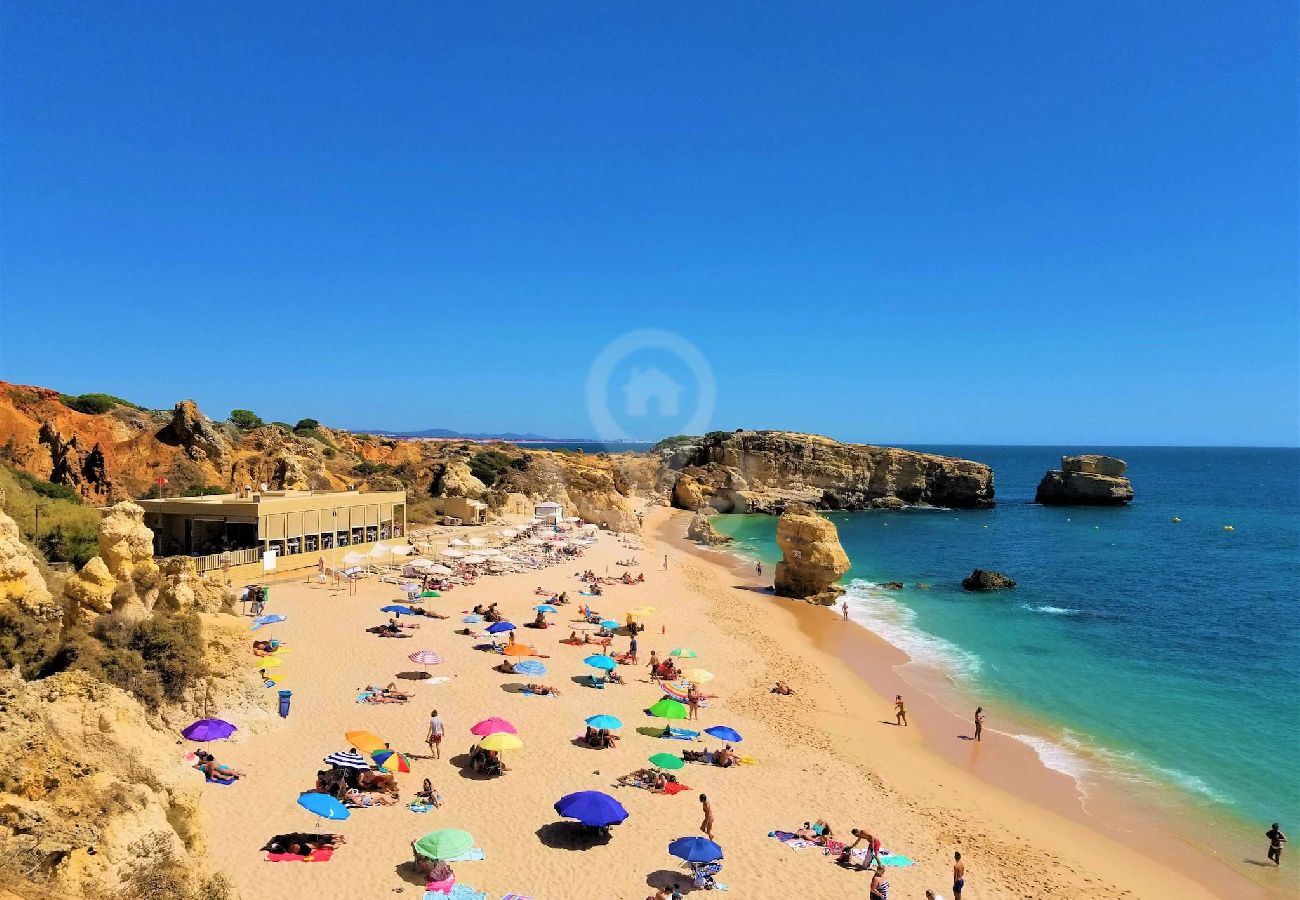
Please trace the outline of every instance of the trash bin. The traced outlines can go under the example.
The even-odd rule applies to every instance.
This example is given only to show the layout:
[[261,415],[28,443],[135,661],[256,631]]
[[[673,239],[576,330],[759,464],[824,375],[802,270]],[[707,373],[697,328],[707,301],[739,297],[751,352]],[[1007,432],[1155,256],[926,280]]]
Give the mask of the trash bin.
[[279,690],[279,715],[282,717],[288,717],[289,713],[292,694],[291,690]]

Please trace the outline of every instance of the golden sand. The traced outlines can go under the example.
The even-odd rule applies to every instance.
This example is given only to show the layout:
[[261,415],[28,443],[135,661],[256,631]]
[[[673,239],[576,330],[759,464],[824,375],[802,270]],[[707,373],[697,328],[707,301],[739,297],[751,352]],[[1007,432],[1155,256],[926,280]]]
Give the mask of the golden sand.
[[[356,596],[300,581],[276,583],[268,611],[289,616],[273,633],[294,649],[277,673],[294,694],[291,716],[279,727],[212,746],[219,759],[249,773],[247,779],[230,787],[209,786],[203,804],[213,858],[246,898],[375,898],[399,892],[420,898],[424,886],[408,867],[410,841],[436,828],[460,827],[472,833],[486,860],[454,864],[458,880],[496,900],[511,890],[541,900],[638,900],[672,880],[688,886],[690,877],[665,850],[670,839],[699,832],[701,792],[711,797],[731,897],[833,899],[866,895],[869,874],[842,870],[816,849],[791,850],[766,835],[821,817],[844,836],[852,826],[867,829],[917,865],[888,870],[892,897],[921,898],[928,887],[950,898],[951,853],[960,848],[967,864],[967,898],[1136,896],[1189,898],[1214,896],[1207,887],[1062,813],[1022,799],[924,746],[929,708],[919,697],[910,701],[911,728],[883,726],[892,706],[829,650],[817,631],[836,623],[833,613],[771,598],[740,583],[730,568],[693,551],[676,538],[685,522],[670,510],[651,508],[646,515],[646,550],[630,551],[607,533],[582,558],[534,573],[489,577],[425,603],[450,619],[422,619],[413,639],[382,639],[363,630],[387,619],[377,608],[401,600],[393,586],[363,581]],[[424,756],[427,715],[436,707],[447,727],[441,760],[416,759],[413,773],[399,776],[405,804],[428,776],[446,799],[443,808],[419,815],[400,806],[355,810],[347,821],[322,825],[349,840],[325,863],[267,863],[258,848],[274,833],[316,829],[315,818],[295,804],[298,793],[311,788],[324,755],[348,748],[345,731],[370,729],[400,750]],[[653,648],[663,654],[677,645],[698,650],[697,664],[718,676],[706,689],[719,695],[692,729],[727,723],[745,736],[739,749],[758,764],[726,769],[690,764],[676,774],[693,790],[670,797],[613,785],[618,776],[644,766],[649,755],[703,746],[647,736],[636,730],[658,724],[642,711],[662,695],[643,665]],[[615,561],[636,553],[646,584],[610,587],[592,605],[616,620],[638,604],[658,608],[640,642],[641,667],[620,667],[628,684],[597,690],[583,686],[585,649],[560,644],[577,616],[579,569],[621,575]],[[521,627],[518,637],[547,655],[548,675],[532,679],[492,671],[502,657],[472,649],[477,640],[454,634],[471,605],[494,601],[517,625],[532,620],[538,585],[573,597],[546,632]],[[568,848],[552,805],[562,794],[597,789],[614,795],[631,814],[609,843],[581,851]],[[507,755],[510,773],[485,781],[458,767],[472,743],[471,724],[498,715],[516,725],[525,748]],[[399,680],[417,698],[406,705],[357,705],[357,689],[418,668],[406,656],[424,647],[438,651],[446,662],[429,670],[450,680],[439,685]],[[575,745],[588,715],[610,713],[624,722],[618,748],[598,751]],[[504,689],[528,679],[556,685],[560,698],[530,697]],[[1063,777],[1024,765],[1028,788]],[[777,679],[797,688],[792,698],[769,693]],[[987,740],[977,752],[995,758],[999,744]]]

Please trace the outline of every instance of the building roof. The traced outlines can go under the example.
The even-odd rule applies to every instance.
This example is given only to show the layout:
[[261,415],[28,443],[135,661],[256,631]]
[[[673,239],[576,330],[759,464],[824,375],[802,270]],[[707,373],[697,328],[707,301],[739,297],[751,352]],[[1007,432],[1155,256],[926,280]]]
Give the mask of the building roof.
[[561,509],[563,508],[560,503],[552,501],[543,501],[535,504],[535,509],[548,508]]
[[269,490],[242,497],[234,493],[193,497],[157,498],[136,500],[146,511],[184,514],[241,513],[245,515],[257,515],[262,512],[320,509],[377,504],[406,503],[406,491],[329,491]]

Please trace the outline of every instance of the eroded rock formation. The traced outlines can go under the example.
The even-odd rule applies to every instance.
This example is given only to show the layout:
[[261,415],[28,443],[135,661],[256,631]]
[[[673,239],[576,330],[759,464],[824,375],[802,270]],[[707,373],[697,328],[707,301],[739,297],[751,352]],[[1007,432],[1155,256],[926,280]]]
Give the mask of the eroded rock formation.
[[1045,505],[1096,505],[1109,506],[1122,505],[1132,501],[1134,494],[1130,481],[1125,476],[1127,465],[1124,460],[1097,454],[1087,454],[1075,456],[1062,456],[1061,469],[1048,471],[1038,486],[1035,501]]
[[791,504],[780,516],[777,527],[777,542],[784,555],[775,570],[774,588],[777,595],[804,599],[824,605],[831,605],[842,592],[837,582],[850,569],[850,562],[840,543],[835,525],[806,504]]
[[975,569],[971,574],[962,580],[962,586],[966,591],[978,592],[1000,590],[1014,588],[1017,582],[1004,574],[991,570]]
[[715,546],[732,542],[733,538],[718,532],[711,521],[712,517],[718,515],[717,511],[708,506],[699,508],[692,518],[688,526],[686,535],[688,539],[710,546]]
[[0,608],[7,604],[11,604],[27,614],[43,622],[58,622],[62,617],[62,604],[54,600],[43,579],[36,558],[32,552],[22,541],[18,525],[0,508]]
[[672,489],[673,505],[692,510],[708,504],[721,512],[778,512],[791,503],[804,503],[820,509],[860,509],[922,504],[966,508],[994,505],[993,473],[986,465],[972,461],[901,449],[839,443],[823,436],[773,431],[741,431],[730,433],[715,433],[664,452],[661,457],[667,469],[679,471]]
[[640,523],[630,499],[620,491],[613,466],[608,458],[583,454],[561,454],[531,452],[525,469],[507,469],[501,489],[507,492],[522,493],[533,499],[546,499],[562,503],[568,515],[575,515],[613,531],[636,532],[640,530]]

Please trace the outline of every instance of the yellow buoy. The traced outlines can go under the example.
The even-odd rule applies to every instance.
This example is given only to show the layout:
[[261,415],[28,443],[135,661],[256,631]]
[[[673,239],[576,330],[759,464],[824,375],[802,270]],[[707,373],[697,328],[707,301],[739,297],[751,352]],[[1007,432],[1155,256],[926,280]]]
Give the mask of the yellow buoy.
[[1172,520],[1173,523],[1179,523],[1181,522],[1181,518],[1179,517],[1173,517]]

